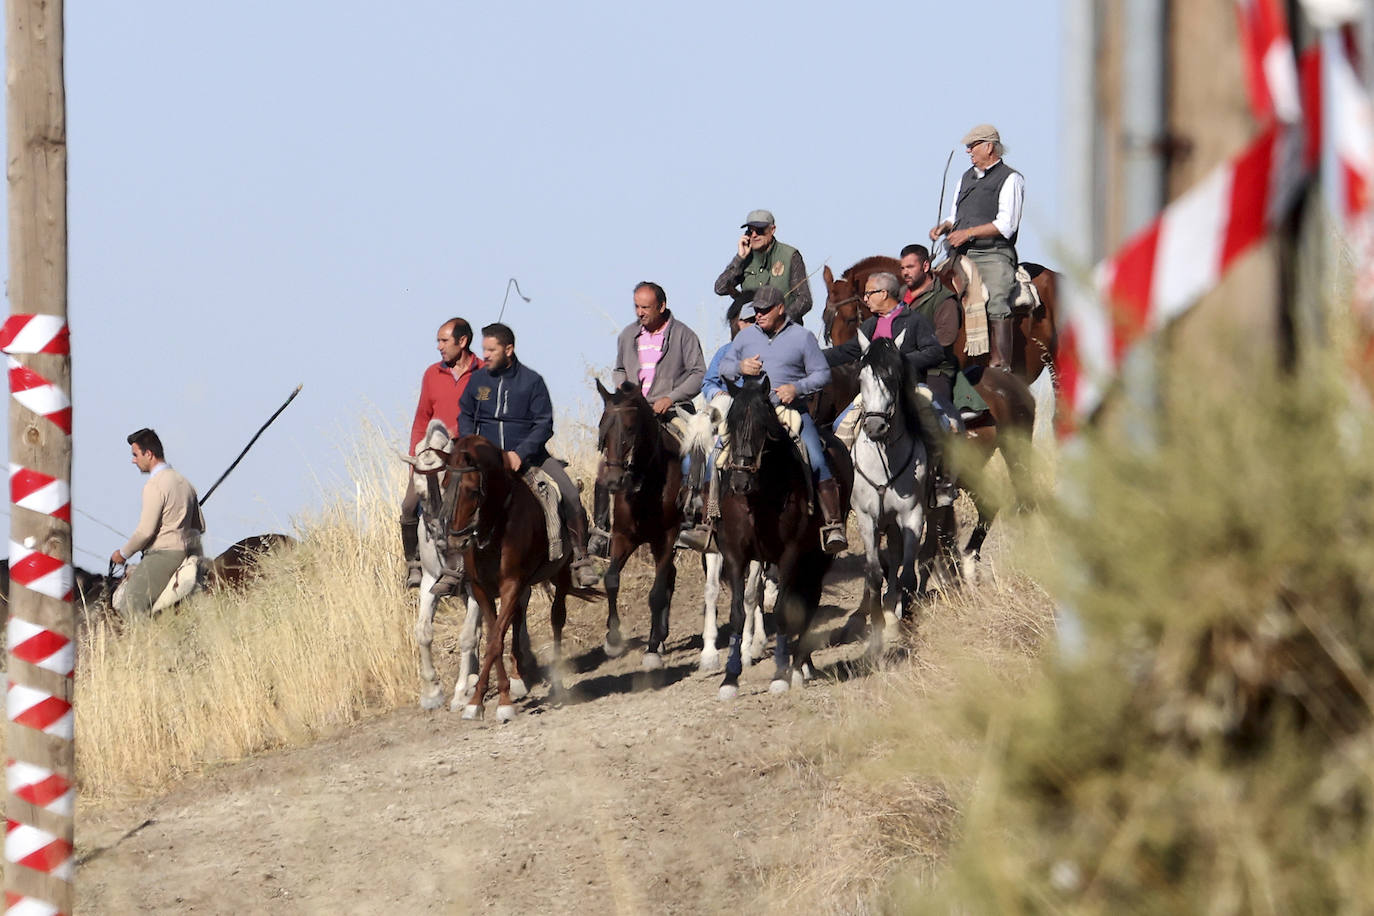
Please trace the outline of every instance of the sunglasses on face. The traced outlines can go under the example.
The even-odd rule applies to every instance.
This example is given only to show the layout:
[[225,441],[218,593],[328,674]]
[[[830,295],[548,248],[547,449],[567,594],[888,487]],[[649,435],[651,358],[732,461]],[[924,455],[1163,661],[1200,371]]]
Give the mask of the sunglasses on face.
[[760,229],[751,226],[745,228],[745,236],[761,236],[766,234],[772,227],[767,227]]

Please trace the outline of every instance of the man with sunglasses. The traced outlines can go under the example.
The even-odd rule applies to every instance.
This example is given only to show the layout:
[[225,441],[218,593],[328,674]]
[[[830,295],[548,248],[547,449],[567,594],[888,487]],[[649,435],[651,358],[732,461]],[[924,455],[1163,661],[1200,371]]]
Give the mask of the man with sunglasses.
[[[913,405],[929,456],[935,482],[935,502],[937,506],[953,505],[956,489],[944,461],[944,430],[932,407],[932,397],[917,390],[944,361],[946,355],[929,320],[917,309],[908,307],[902,298],[902,285],[894,273],[880,272],[867,277],[862,298],[873,315],[860,326],[860,331],[869,340],[884,338],[895,340],[900,337],[909,402]],[[858,360],[863,353],[857,337],[823,352],[827,362],[831,367]]]
[[737,302],[748,299],[750,294],[764,287],[772,287],[783,293],[788,319],[800,325],[813,303],[802,254],[796,249],[775,239],[776,228],[773,215],[769,210],[757,209],[750,212],[741,227],[745,232],[738,241],[736,254],[715,282],[714,290],[718,296],[731,296]]
[[948,218],[929,232],[932,242],[945,234],[952,249],[967,256],[978,268],[989,297],[986,307],[991,340],[991,366],[1010,370],[1012,360],[1013,334],[1012,304],[1016,285],[1015,275],[1018,261],[1016,245],[1024,198],[1024,177],[1003,161],[1005,150],[996,127],[983,123],[971,129],[963,140],[972,164],[961,177],[955,190]]
[[773,386],[769,399],[798,410],[801,415],[801,438],[817,481],[817,493],[823,517],[821,536],[824,549],[830,553],[839,553],[848,548],[838,485],[832,474],[816,424],[806,409],[805,399],[825,386],[830,381],[830,369],[814,335],[789,317],[785,310],[783,293],[774,287],[766,286],[758,289],[750,306],[756,322],[740,331],[720,361],[719,367],[721,378],[736,381],[742,376],[766,375]]

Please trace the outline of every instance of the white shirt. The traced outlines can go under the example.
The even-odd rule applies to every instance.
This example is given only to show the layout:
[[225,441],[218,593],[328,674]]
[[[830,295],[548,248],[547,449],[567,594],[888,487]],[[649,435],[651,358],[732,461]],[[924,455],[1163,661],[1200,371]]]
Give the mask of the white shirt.
[[[1024,177],[1014,169],[1001,186],[999,193],[999,209],[993,223],[1003,237],[1009,240],[1017,232],[1021,218],[1024,195]],[[951,225],[955,222],[957,205],[962,182],[962,174],[956,187],[948,216]],[[986,171],[975,168],[975,172],[980,179]]]

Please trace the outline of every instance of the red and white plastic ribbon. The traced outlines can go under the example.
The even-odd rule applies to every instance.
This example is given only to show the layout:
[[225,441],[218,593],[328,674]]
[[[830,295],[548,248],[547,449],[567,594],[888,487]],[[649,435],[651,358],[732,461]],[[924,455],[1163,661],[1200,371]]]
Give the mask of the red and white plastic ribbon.
[[12,503],[17,506],[52,516],[71,523],[70,487],[67,482],[43,473],[11,464],[10,469],[10,486]]
[[5,916],[62,916],[61,912],[57,907],[50,903],[12,893],[6,891],[6,905]]
[[36,315],[11,315],[0,327],[0,352],[24,354],[38,353],[65,354],[70,353],[68,325],[62,317],[53,315],[40,314]]

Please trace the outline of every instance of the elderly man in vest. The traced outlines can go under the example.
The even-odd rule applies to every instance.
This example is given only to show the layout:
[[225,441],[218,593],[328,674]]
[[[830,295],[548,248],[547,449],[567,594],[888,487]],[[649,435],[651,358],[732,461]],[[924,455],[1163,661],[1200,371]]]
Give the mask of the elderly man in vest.
[[947,233],[949,245],[957,252],[966,255],[978,268],[989,297],[986,307],[991,339],[991,366],[1010,370],[1013,350],[1012,304],[1016,285],[1015,276],[1018,261],[1016,244],[1024,197],[1024,177],[1003,161],[1005,150],[995,126],[984,124],[972,128],[963,140],[972,163],[956,187],[949,217],[930,231],[930,238],[934,240]]
[[793,407],[801,412],[801,438],[817,483],[817,491],[823,518],[821,534],[823,548],[830,553],[839,553],[848,548],[837,480],[833,477],[815,421],[806,410],[805,399],[825,386],[830,380],[830,369],[813,334],[785,314],[783,293],[772,286],[758,289],[751,304],[756,323],[742,329],[720,361],[721,378],[736,381],[742,376],[766,375],[774,387],[770,397],[773,402]]
[[115,550],[109,558],[113,564],[125,564],[134,553],[142,551],[143,559],[130,573],[124,587],[125,610],[132,614],[147,614],[187,555],[201,555],[201,539],[205,526],[195,489],[186,478],[165,462],[162,443],[154,430],[144,427],[128,436],[132,463],[149,477],[143,488],[139,523],[134,533],[123,547]]
[[[689,405],[700,390],[705,372],[704,356],[698,337],[686,324],[675,318],[667,307],[666,291],[657,283],[642,281],[635,286],[633,296],[636,320],[623,329],[618,338],[616,362],[612,377],[613,390],[627,381],[637,384],[661,422],[669,422],[675,415],[674,406]],[[610,494],[603,480],[605,467],[599,468],[594,490],[594,526],[588,542],[589,554],[604,556],[609,552]],[[684,476],[687,469],[687,456],[683,456]]]
[[798,250],[775,239],[776,229],[773,213],[759,209],[750,212],[741,227],[745,232],[738,241],[736,254],[715,282],[714,291],[719,296],[732,296],[737,302],[765,286],[779,290],[784,296],[786,313],[790,321],[800,325],[812,306],[812,297],[802,256]]

